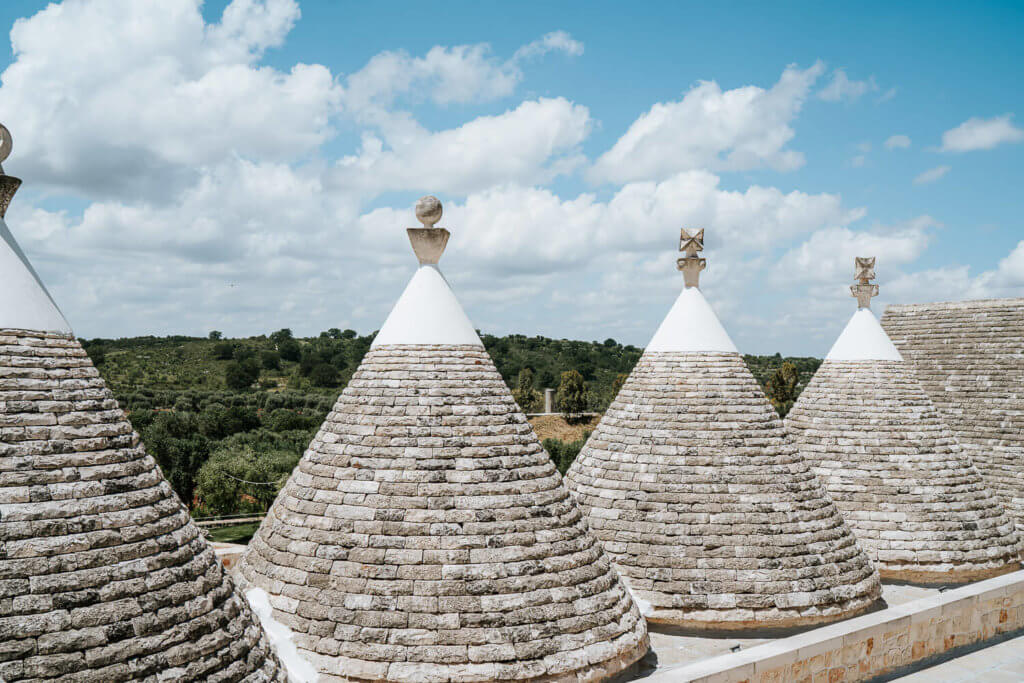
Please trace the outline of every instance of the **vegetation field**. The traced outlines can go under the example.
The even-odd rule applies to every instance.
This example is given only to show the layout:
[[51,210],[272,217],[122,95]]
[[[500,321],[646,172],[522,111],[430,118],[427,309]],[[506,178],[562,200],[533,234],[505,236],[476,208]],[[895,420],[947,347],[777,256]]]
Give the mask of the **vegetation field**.
[[[373,336],[335,328],[310,338],[295,338],[288,329],[254,337],[225,340],[216,330],[205,338],[178,336],[82,340],[86,349],[173,487],[197,517],[266,511],[372,343]],[[534,427],[559,469],[565,472],[598,421],[582,413],[605,411],[643,351],[610,339],[590,342],[510,335],[501,337],[483,334],[482,340],[517,401],[526,412],[540,412],[544,387],[557,388],[557,405],[564,415],[533,418]],[[776,356],[744,356],[748,365],[781,415],[787,411],[821,361],[813,358],[785,358]],[[241,526],[211,531],[215,537],[247,533]]]
[[247,544],[257,530],[259,523],[249,523],[218,528],[210,530],[210,540],[214,542],[243,544]]

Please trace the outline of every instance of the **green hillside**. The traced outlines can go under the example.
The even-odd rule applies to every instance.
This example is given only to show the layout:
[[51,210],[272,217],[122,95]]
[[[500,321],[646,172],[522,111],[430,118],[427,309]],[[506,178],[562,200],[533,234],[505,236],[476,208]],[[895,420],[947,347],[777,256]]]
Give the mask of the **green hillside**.
[[[82,340],[88,352],[174,488],[197,515],[222,515],[265,510],[370,346],[374,336],[361,336],[351,330],[332,329],[310,338],[294,338],[288,329],[250,338],[224,339],[216,331],[206,338],[180,336]],[[510,335],[501,337],[485,334],[480,336],[507,384],[527,411],[541,410],[541,391],[546,387],[559,388],[563,373],[577,372],[583,381],[575,390],[578,411],[603,412],[643,351],[610,339],[590,342]],[[755,377],[767,390],[776,407],[783,415],[822,361],[812,358],[787,358],[776,356],[744,356]],[[546,445],[559,453],[560,466],[567,466],[583,442],[578,440],[564,443],[547,440]]]

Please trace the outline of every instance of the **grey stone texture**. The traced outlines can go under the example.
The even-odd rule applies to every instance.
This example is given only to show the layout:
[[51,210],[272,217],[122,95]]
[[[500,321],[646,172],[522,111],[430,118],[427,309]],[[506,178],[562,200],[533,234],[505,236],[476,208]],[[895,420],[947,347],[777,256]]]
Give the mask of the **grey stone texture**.
[[907,362],[894,361],[824,361],[785,420],[787,429],[884,578],[919,583],[951,583],[971,581],[1019,569],[1019,541],[1012,519],[1008,517],[919,384]]
[[250,683],[286,680],[256,619],[156,465],[149,456],[77,340],[69,335],[0,329],[0,679],[11,683],[42,680],[112,683],[120,681],[244,681]]
[[1019,532],[1024,533],[1024,298],[889,306],[880,322],[906,361],[913,364],[915,372],[924,389],[1009,515],[1014,518]]
[[645,352],[565,477],[567,485],[583,507],[591,527],[645,609],[647,620],[705,630],[767,629],[808,626],[851,616],[876,604],[881,594],[878,574],[786,433],[782,423],[738,353]]
[[298,650],[322,671],[321,680],[458,681],[515,680],[548,681],[597,681],[617,674],[641,657],[648,648],[647,626],[564,486],[558,473],[483,347],[475,345],[383,345],[369,351],[275,502],[240,563],[241,579],[268,592],[275,618],[293,629]]

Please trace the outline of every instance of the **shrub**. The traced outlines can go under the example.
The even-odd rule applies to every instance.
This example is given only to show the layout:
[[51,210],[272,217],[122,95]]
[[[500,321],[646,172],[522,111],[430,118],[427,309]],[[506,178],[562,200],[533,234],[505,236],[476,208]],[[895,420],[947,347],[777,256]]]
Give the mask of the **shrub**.
[[315,386],[324,387],[333,387],[338,385],[338,371],[334,366],[327,363],[320,363],[314,367],[310,373],[310,379]]
[[318,425],[322,420],[318,418],[311,418],[307,416],[301,415],[291,410],[280,408],[273,411],[266,420],[267,427],[275,432],[283,432],[292,430],[309,429]]
[[267,370],[280,370],[281,364],[281,356],[279,352],[267,349],[261,352],[260,357],[262,367]]
[[235,348],[235,344],[228,341],[223,341],[214,345],[212,352],[214,358],[220,360],[230,360],[233,356]]
[[244,390],[250,388],[258,377],[259,373],[258,367],[253,359],[250,358],[242,361],[232,361],[225,366],[225,382],[229,388],[237,390]]
[[558,407],[568,421],[578,419],[586,410],[588,403],[588,392],[582,375],[573,369],[562,373],[556,398]]
[[544,439],[542,445],[551,457],[559,472],[564,475],[575,459],[585,444],[590,435],[590,431],[585,431],[582,438],[571,442],[567,442],[552,438]]

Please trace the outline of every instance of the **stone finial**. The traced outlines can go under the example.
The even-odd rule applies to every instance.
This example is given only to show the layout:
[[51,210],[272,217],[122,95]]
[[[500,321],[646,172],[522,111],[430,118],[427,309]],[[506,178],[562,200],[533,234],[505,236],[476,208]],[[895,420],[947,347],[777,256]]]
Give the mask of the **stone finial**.
[[18,178],[6,175],[2,167],[2,162],[6,160],[12,151],[13,146],[12,137],[8,129],[2,124],[0,124],[0,219],[4,218],[7,209],[22,181]]
[[450,234],[447,229],[434,227],[441,218],[443,211],[442,203],[435,197],[427,195],[419,199],[415,206],[415,215],[425,227],[417,228],[408,228],[407,233],[415,253],[421,265],[433,265],[437,264],[446,247]]
[[680,242],[679,251],[685,255],[677,259],[677,268],[684,273],[685,287],[699,287],[699,273],[706,268],[706,259],[697,255],[703,248],[704,229],[690,234],[684,227],[680,233]]
[[879,294],[879,288],[877,284],[872,284],[870,281],[876,277],[874,268],[876,260],[876,257],[855,257],[855,278],[859,282],[851,287],[851,295],[857,299],[859,309],[869,309],[871,300],[875,296]]

